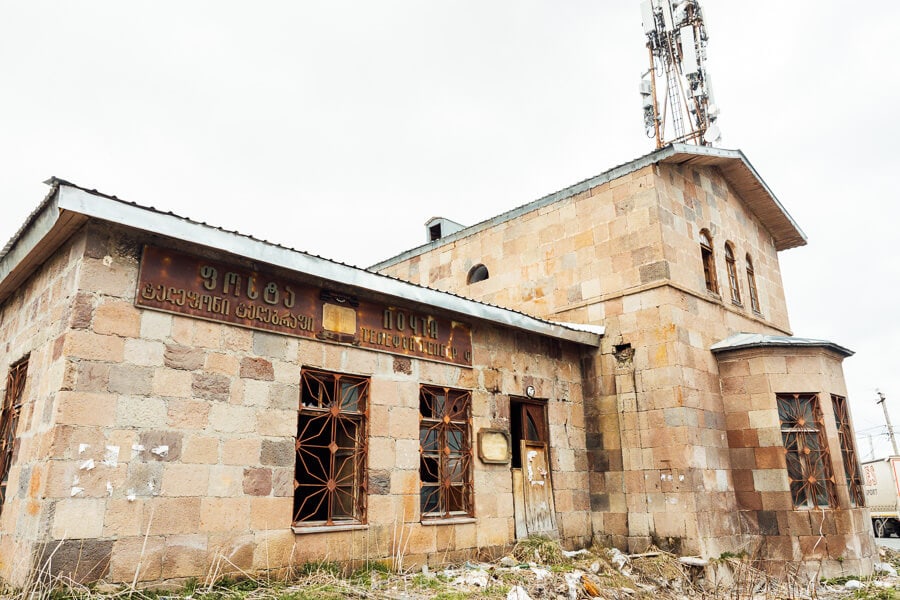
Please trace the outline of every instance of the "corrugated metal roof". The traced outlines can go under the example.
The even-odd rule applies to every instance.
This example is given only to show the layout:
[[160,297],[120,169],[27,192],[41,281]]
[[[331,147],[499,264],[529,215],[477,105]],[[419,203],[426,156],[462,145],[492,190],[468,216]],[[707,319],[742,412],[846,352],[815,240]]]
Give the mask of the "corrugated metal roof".
[[800,228],[740,150],[730,150],[684,144],[672,144],[632,161],[619,165],[600,174],[471,226],[437,240],[409,250],[371,266],[369,270],[376,271],[420,255],[442,245],[473,235],[487,229],[624,176],[650,165],[658,163],[683,164],[718,167],[727,181],[772,235],[777,251],[805,245],[807,238]]
[[718,353],[733,350],[761,347],[822,347],[830,349],[846,357],[852,356],[855,352],[827,340],[789,336],[768,335],[752,333],[737,333],[711,346],[711,352]]
[[329,281],[444,310],[467,317],[591,346],[599,346],[602,331],[578,329],[544,320],[516,311],[484,303],[380,274],[200,222],[168,212],[130,202],[93,190],[89,190],[58,178],[48,180],[52,190],[0,255],[0,303],[75,230],[88,218],[94,218],[207,247]]

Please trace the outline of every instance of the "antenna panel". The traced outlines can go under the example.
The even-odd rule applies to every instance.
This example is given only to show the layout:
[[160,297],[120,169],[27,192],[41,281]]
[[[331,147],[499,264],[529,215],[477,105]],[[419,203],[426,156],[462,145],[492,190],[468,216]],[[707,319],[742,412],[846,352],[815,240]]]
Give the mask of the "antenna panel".
[[653,13],[653,7],[650,0],[643,0],[640,6],[642,18],[642,22],[645,34],[649,34],[655,31],[656,25]]
[[701,70],[696,49],[694,30],[693,26],[689,25],[681,28],[682,63],[684,75],[689,75],[697,73]]

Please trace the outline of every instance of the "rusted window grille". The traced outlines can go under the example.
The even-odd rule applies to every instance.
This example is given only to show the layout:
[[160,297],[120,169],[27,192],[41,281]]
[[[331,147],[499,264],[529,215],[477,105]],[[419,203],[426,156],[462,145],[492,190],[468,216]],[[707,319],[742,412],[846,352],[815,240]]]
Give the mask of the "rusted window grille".
[[746,257],[746,270],[748,282],[748,288],[750,297],[751,309],[758,314],[760,311],[760,307],[753,264],[749,254]]
[[726,243],[725,248],[725,255],[728,278],[732,301],[736,304],[741,304],[741,299],[735,259],[732,247],[730,243]]
[[456,516],[473,516],[472,457],[470,430],[470,416],[471,394],[466,391],[427,386],[420,388],[420,482],[421,486],[420,507],[423,518],[444,518]]
[[360,377],[314,370],[304,370],[301,374],[301,401],[296,442],[296,456],[294,510],[294,525],[327,525],[365,523],[367,443],[366,429],[369,379]]
[[5,503],[7,495],[7,485],[10,468],[13,462],[16,449],[16,432],[26,378],[28,363],[28,356],[11,367],[7,377],[6,390],[2,407],[0,411],[0,512]]
[[704,230],[700,232],[701,244],[700,242],[702,264],[704,272],[706,287],[710,292],[718,293],[718,288],[715,270],[715,264],[711,236]]
[[777,394],[777,401],[783,442],[785,447],[787,468],[794,508],[835,507],[836,503],[835,482],[830,458],[824,433],[823,417],[815,394]]
[[851,507],[865,507],[864,490],[861,475],[861,471],[856,451],[846,399],[840,396],[832,395],[832,402],[841,450],[842,458],[849,494]]

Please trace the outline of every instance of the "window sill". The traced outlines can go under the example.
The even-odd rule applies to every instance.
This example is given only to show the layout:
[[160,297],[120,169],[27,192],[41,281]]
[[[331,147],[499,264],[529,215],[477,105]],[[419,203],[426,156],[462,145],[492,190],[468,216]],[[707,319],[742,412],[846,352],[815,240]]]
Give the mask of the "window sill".
[[368,524],[354,523],[352,524],[328,525],[306,526],[292,526],[291,529],[296,534],[304,534],[328,532],[348,531],[359,530],[365,530],[369,528]]
[[741,301],[739,301],[732,299],[731,302],[733,305],[738,307],[743,308],[743,305]]
[[431,526],[454,525],[475,523],[478,521],[473,517],[449,517],[451,518],[424,519],[421,521],[421,525],[426,526]]

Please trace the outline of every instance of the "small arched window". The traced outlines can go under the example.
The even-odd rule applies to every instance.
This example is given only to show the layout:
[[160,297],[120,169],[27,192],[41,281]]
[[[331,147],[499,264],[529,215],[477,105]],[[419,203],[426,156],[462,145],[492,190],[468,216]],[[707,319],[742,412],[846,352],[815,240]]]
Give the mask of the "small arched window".
[[761,312],[760,307],[753,264],[749,253],[746,257],[746,269],[751,308],[754,312],[759,313]]
[[467,278],[467,284],[471,284],[488,279],[490,275],[486,266],[482,264],[479,264],[472,267],[469,272]]
[[700,235],[700,241],[701,257],[707,291],[718,293],[718,288],[715,270],[715,265],[712,242],[711,236],[707,230],[701,230]]
[[736,304],[741,304],[741,297],[739,288],[739,284],[734,253],[733,246],[730,242],[726,242],[725,247],[725,256],[727,272],[732,301]]

